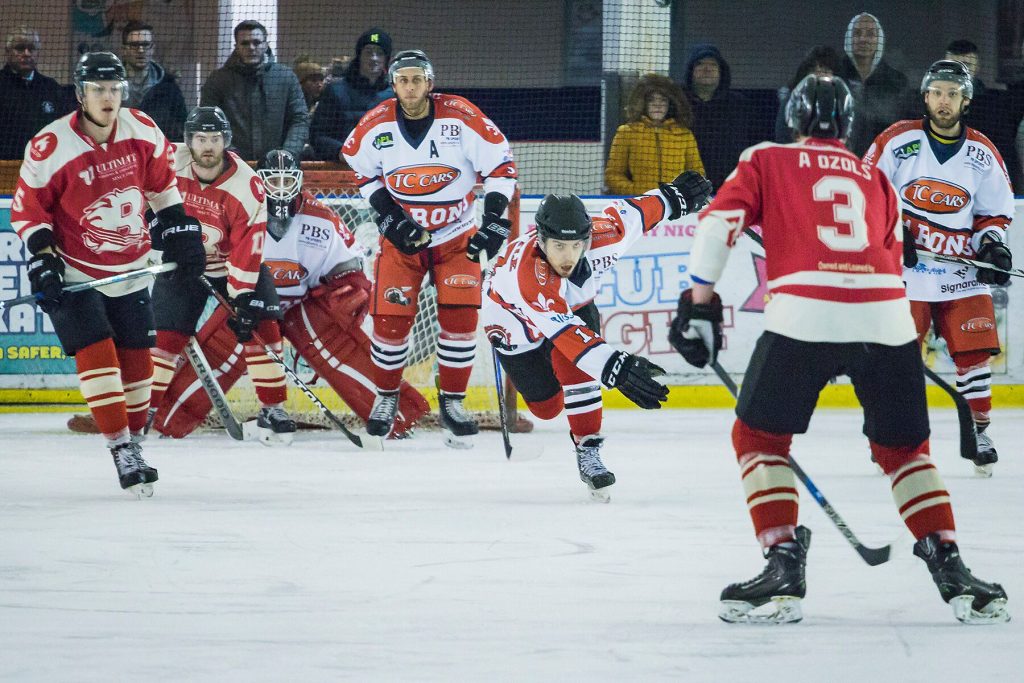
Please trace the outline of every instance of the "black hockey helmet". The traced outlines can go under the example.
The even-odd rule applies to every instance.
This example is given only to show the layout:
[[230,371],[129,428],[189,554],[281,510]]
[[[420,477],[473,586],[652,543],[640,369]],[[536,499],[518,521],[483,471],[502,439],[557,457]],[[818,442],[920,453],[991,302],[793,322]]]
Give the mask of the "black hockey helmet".
[[184,141],[187,146],[191,146],[192,135],[199,132],[212,133],[219,133],[223,135],[225,148],[230,147],[232,135],[230,123],[226,115],[218,106],[199,106],[193,108],[188,115],[184,125]]
[[850,133],[854,116],[854,105],[853,98],[846,83],[839,77],[810,74],[802,79],[793,90],[786,105],[786,121],[788,126],[800,135],[821,138],[845,139]]
[[920,92],[925,93],[933,82],[940,81],[952,82],[958,84],[965,99],[973,99],[974,90],[972,76],[964,63],[954,60],[940,60],[933,63],[926,72],[921,83]]
[[110,52],[88,52],[81,56],[75,68],[73,75],[73,81],[77,94],[81,97],[84,93],[84,82],[110,81],[121,81],[123,92],[127,95],[127,77],[125,68],[118,56]]
[[423,69],[426,78],[430,81],[434,81],[434,72],[432,64],[424,51],[416,49],[401,51],[395,55],[389,68],[388,77],[388,82],[393,84],[397,71],[401,69],[414,67]]
[[274,236],[280,238],[287,230],[289,219],[295,215],[302,186],[303,174],[298,162],[290,151],[282,149],[275,149],[269,151],[257,164],[257,173],[264,184],[267,198],[268,218],[268,228]]
[[574,194],[565,195],[549,194],[543,198],[538,207],[535,217],[538,233],[541,238],[571,241],[589,239],[591,235],[592,222],[581,199]]

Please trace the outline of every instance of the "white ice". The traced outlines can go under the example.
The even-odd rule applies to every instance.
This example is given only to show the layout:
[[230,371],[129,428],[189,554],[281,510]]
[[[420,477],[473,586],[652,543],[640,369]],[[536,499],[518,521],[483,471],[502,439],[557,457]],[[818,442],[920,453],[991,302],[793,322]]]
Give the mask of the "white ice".
[[64,432],[65,414],[0,415],[0,681],[363,681],[386,680],[427,681],[919,681],[1022,680],[1024,624],[1024,465],[1017,440],[1024,431],[1024,411],[995,410],[992,435],[1003,456],[992,479],[980,480],[957,454],[953,411],[933,410],[933,453],[954,500],[963,555],[978,577],[1003,583],[1017,620],[1003,626],[970,627],[959,624],[941,600],[896,513],[886,481],[869,461],[857,411],[821,411],[793,453],[865,544],[898,542],[898,552],[888,564],[872,568],[863,563],[804,492],[800,519],[813,529],[803,623],[787,626],[728,625],[717,620],[718,593],[727,583],[752,577],[764,566],[751,531],[730,441],[731,411],[607,411],[605,461],[618,477],[610,505],[592,503],[578,478],[563,419],[541,424],[532,435],[512,435],[516,444],[544,444],[545,455],[532,462],[506,462],[496,433],[483,434],[473,451],[444,450],[435,432],[375,454],[354,451],[338,433],[302,433],[291,448],[270,449],[210,433],[180,441],[149,440],[144,453],[161,474],[154,499],[135,501],[122,494],[102,438]]

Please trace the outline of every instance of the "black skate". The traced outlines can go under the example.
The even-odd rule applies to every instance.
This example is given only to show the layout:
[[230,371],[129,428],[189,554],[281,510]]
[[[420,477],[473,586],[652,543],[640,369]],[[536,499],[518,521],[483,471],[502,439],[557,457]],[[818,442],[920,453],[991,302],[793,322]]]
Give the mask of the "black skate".
[[138,498],[145,497],[153,497],[153,488],[152,484],[158,480],[158,471],[148,465],[142,457],[141,446],[134,442],[131,441],[114,446],[110,449],[118,474],[121,488]]
[[[779,544],[771,547],[764,553],[768,563],[762,573],[748,581],[729,585],[723,591],[720,598],[722,606],[719,616],[722,620],[731,623],[754,623],[775,624],[799,622],[802,618],[801,601],[806,592],[805,572],[806,556],[810,543],[811,531],[803,526],[797,526],[794,544]],[[758,613],[753,611],[771,602],[771,611]]]
[[994,465],[998,460],[998,455],[991,437],[985,433],[989,424],[981,425],[976,425],[977,456],[973,460],[976,475],[982,477],[991,477]]
[[373,405],[366,424],[366,430],[369,435],[384,438],[392,429],[397,412],[400,392],[396,391],[379,391]]
[[262,406],[256,418],[256,436],[263,445],[281,444],[290,445],[297,429],[296,423],[281,406]]
[[477,422],[464,408],[463,404],[465,393],[450,393],[439,391],[439,415],[445,444],[451,448],[466,449],[473,447],[473,441],[469,437],[477,434],[479,430]]
[[941,542],[937,534],[931,534],[914,544],[914,554],[925,561],[943,600],[951,605],[956,618],[964,624],[978,624],[1005,623],[1011,619],[1007,609],[1007,596],[1000,584],[986,583],[975,578],[963,563],[956,544]]
[[615,475],[606,468],[600,458],[600,449],[603,444],[604,438],[598,435],[583,436],[576,445],[576,455],[580,478],[588,486],[592,498],[600,502],[610,502],[610,496],[607,488],[616,483]]

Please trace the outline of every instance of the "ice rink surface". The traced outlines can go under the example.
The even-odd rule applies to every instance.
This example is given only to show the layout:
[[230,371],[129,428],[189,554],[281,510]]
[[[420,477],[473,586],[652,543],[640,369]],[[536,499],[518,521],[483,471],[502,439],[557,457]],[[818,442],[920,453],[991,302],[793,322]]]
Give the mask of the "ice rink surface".
[[718,594],[727,583],[753,577],[763,566],[752,532],[729,439],[731,411],[606,411],[604,461],[618,477],[609,505],[591,502],[578,477],[563,418],[540,425],[532,435],[512,435],[515,443],[546,448],[540,460],[506,463],[496,432],[483,434],[472,451],[448,451],[431,432],[380,453],[356,452],[338,433],[302,433],[291,448],[268,448],[211,434],[145,443],[145,455],[161,474],[154,499],[135,501],[122,494],[102,438],[64,432],[65,414],[0,415],[0,680],[23,681],[599,681],[926,681],[1021,680],[1024,661],[1024,468],[1019,449],[1024,411],[995,410],[991,433],[1003,457],[992,480],[977,479],[957,454],[954,411],[933,411],[932,452],[953,496],[964,559],[978,577],[1003,583],[1015,622],[970,628],[956,622],[917,558],[889,495],[888,481],[870,463],[858,411],[821,411],[793,453],[866,545],[899,544],[891,562],[872,569],[857,556],[803,490],[800,521],[813,529],[803,623],[786,626],[728,625],[717,620]]

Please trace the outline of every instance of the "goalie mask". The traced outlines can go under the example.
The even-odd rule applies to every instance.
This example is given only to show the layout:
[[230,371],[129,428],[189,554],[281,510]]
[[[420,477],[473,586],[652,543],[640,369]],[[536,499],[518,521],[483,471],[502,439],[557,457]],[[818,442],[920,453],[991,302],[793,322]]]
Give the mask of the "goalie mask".
[[264,183],[268,213],[268,231],[279,240],[287,232],[291,219],[297,211],[301,193],[303,173],[293,154],[283,148],[269,151],[259,162],[256,172]]
[[197,133],[219,133],[223,136],[225,150],[231,145],[232,135],[230,124],[225,114],[219,107],[211,106],[200,106],[192,109],[187,118],[184,125],[184,143],[191,149],[193,135]]
[[809,74],[794,88],[786,105],[786,121],[788,126],[801,136],[845,140],[850,132],[854,116],[854,103],[849,88],[841,78]]
[[973,81],[967,68],[962,62],[951,60],[940,60],[933,63],[926,72],[922,80],[920,90],[922,94],[928,91],[933,82],[942,81],[955,83],[959,86],[964,99],[973,99],[974,92]]

